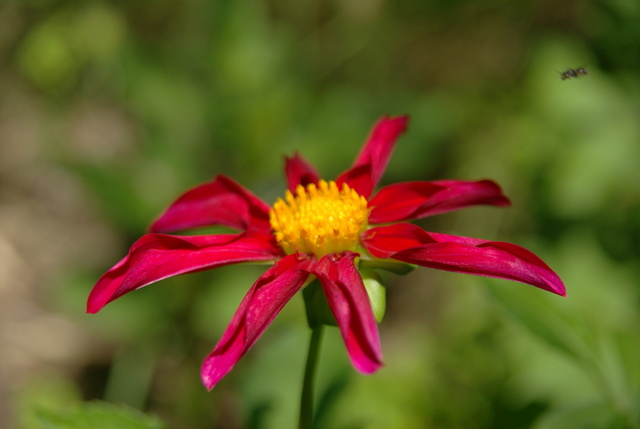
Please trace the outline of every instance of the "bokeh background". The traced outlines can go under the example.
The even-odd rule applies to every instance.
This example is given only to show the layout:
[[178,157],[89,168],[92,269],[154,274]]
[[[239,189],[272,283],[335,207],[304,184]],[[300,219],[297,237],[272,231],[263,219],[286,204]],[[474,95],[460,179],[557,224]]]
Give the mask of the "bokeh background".
[[[640,4],[637,0],[551,1],[336,0],[328,1],[193,0],[121,1],[5,0],[0,5],[0,426],[15,428],[61,427],[82,401],[103,400],[155,415],[171,428],[293,428],[308,337],[301,296],[294,299],[237,367],[209,394],[199,382],[199,364],[217,341],[243,295],[265,267],[239,266],[170,279],[127,295],[95,315],[84,314],[86,297],[98,277],[121,258],[154,218],[182,191],[224,172],[271,203],[284,191],[283,157],[299,151],[329,179],[350,165],[374,122],[384,114],[410,114],[410,128],[399,144],[382,181],[494,178],[512,199],[513,208],[478,207],[421,221],[428,230],[518,243],[538,253],[567,282],[568,299],[516,283],[420,269],[405,277],[387,276],[388,308],[381,330],[386,366],[373,376],[362,376],[351,367],[336,329],[325,336],[318,390],[321,428],[640,428],[640,298]],[[560,72],[583,66],[591,72],[588,77],[561,81]],[[61,426],[48,426],[53,415]]]

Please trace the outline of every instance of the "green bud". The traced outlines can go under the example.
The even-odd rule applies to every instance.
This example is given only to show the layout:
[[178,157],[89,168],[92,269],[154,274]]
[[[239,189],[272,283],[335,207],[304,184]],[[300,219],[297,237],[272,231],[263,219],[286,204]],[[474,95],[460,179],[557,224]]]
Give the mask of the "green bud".
[[368,294],[371,305],[376,320],[379,324],[384,316],[386,308],[386,291],[385,287],[382,283],[382,279],[378,273],[370,269],[365,268],[361,268],[360,272],[362,276],[365,288]]
[[317,278],[315,279],[303,289],[303,295],[308,324],[312,328],[322,325],[337,326],[337,323],[331,311],[320,283]]

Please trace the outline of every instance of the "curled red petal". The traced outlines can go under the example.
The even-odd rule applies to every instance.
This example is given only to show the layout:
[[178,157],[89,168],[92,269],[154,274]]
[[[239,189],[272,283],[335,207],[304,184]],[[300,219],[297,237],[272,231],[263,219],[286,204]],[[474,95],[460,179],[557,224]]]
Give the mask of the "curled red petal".
[[446,180],[448,181],[413,182],[398,183],[384,187],[369,201],[369,205],[372,209],[369,218],[370,224],[377,224],[417,219],[476,205],[484,205],[505,206],[510,204],[509,200],[502,192],[500,187],[494,182],[489,180],[473,181],[462,181]]
[[347,183],[351,188],[356,190],[361,195],[368,198],[379,181],[387,165],[398,138],[406,129],[408,121],[408,116],[401,116],[397,117],[384,117],[376,123],[372,132],[361,152],[350,169],[341,174],[336,180],[337,184]]
[[377,370],[382,364],[382,357],[380,341],[377,326],[369,298],[360,275],[353,261],[359,255],[349,251],[338,254],[332,254],[324,256],[315,267],[313,272],[319,280],[322,286],[330,308],[337,322],[351,360],[356,369],[364,373],[371,373]]
[[284,306],[301,287],[309,276],[308,267],[312,259],[302,259],[297,255],[289,255],[280,260],[259,278],[244,297],[222,337],[214,349],[204,360],[201,370],[201,379],[206,388],[210,390],[232,369],[237,362],[254,344]]
[[314,183],[319,183],[320,177],[317,171],[313,166],[297,153],[291,158],[285,158],[285,172],[288,184],[288,188],[293,194],[298,185],[305,187],[309,184]]
[[170,233],[183,230],[206,226],[222,225],[242,230],[255,229],[269,231],[269,206],[259,198],[239,184],[226,176],[220,174],[214,180],[195,187],[181,195],[150,227],[150,232]]
[[96,313],[108,303],[131,291],[172,276],[209,269],[235,263],[275,260],[279,255],[279,251],[271,235],[260,235],[251,233],[197,236],[177,236],[151,233],[143,236],[131,247],[129,254],[103,275],[98,281],[89,295],[86,312]]
[[390,258],[422,266],[449,271],[507,279],[529,284],[562,296],[566,296],[565,286],[557,274],[533,253],[515,244],[427,232],[414,225],[408,224],[398,224],[393,226],[373,228],[364,233],[360,240],[372,255],[379,258]]

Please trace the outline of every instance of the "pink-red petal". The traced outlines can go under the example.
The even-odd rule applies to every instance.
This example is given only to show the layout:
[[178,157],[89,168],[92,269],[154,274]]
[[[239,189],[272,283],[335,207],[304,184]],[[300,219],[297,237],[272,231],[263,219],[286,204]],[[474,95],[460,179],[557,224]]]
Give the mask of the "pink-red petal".
[[251,233],[197,236],[177,236],[151,233],[143,236],[130,249],[129,254],[103,275],[98,281],[89,295],[86,312],[96,313],[108,303],[131,291],[172,276],[209,269],[225,265],[244,262],[253,262],[274,260],[279,257],[279,251],[271,235],[260,235]]
[[475,205],[484,205],[505,206],[510,204],[508,198],[504,196],[499,186],[494,182],[489,180],[473,181],[464,181],[447,180],[443,181],[421,182],[407,182],[390,185],[383,188],[369,201],[369,205],[372,209],[369,218],[369,224],[378,224],[417,219],[456,210]]
[[280,260],[255,282],[243,299],[221,339],[211,353],[205,358],[201,370],[202,383],[210,390],[232,369],[237,362],[252,346],[294,294],[299,290],[309,276],[308,267],[314,260],[297,255],[289,255]]
[[512,280],[528,284],[566,297],[565,286],[557,274],[533,253],[519,246],[510,243],[490,241],[444,234],[426,232],[413,224],[398,224],[392,226],[373,228],[363,234],[361,241],[372,255],[379,258],[389,258],[422,266],[443,270]]
[[223,225],[241,230],[258,229],[269,232],[269,206],[264,202],[241,185],[224,175],[219,175],[214,180],[198,186],[182,194],[150,227],[150,232],[168,233],[206,226]]
[[318,183],[320,179],[320,176],[315,168],[307,161],[297,153],[292,158],[286,157],[285,160],[285,173],[288,184],[288,189],[293,193],[295,193],[296,187],[301,184],[304,187],[312,183]]
[[380,341],[377,326],[369,298],[360,275],[354,263],[354,259],[359,255],[347,251],[340,254],[325,255],[318,263],[313,272],[319,280],[322,286],[330,308],[337,322],[351,360],[355,368],[364,373],[371,373],[377,370],[382,364],[382,357]]
[[361,152],[354,163],[351,168],[343,173],[336,179],[336,183],[340,186],[345,182],[353,189],[366,198],[368,198],[378,183],[388,163],[398,138],[406,129],[408,121],[408,116],[391,117],[384,117],[376,123],[372,132]]

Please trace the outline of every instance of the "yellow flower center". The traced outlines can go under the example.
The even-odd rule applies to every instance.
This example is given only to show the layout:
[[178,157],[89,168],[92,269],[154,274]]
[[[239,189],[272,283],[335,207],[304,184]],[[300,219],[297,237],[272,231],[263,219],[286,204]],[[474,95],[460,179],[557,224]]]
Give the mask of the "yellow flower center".
[[331,253],[337,253],[347,250],[356,251],[358,247],[360,234],[366,229],[368,216],[367,200],[344,183],[341,190],[334,181],[327,182],[323,180],[316,184],[310,184],[306,188],[298,184],[295,195],[287,190],[285,194],[285,200],[279,198],[275,203],[270,211],[270,223],[278,243],[288,255],[296,252],[316,255],[318,258]]

